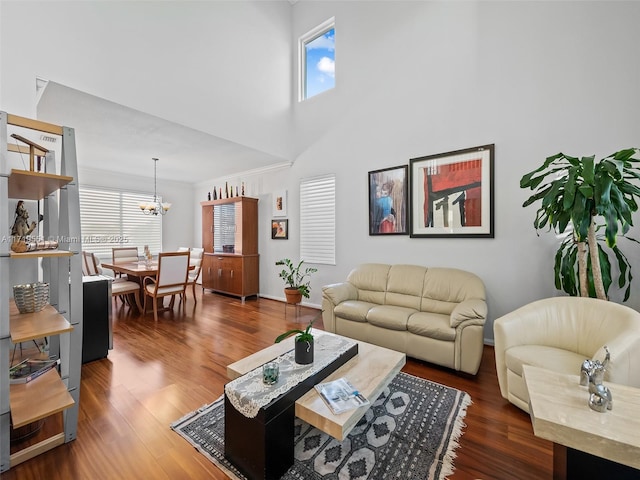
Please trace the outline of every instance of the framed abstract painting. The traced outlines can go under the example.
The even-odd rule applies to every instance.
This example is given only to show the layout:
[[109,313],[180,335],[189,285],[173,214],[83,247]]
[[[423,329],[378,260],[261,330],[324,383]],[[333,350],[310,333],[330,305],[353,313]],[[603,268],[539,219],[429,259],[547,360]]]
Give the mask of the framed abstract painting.
[[408,234],[407,218],[408,214],[408,166],[404,165],[368,172],[369,186],[369,235],[404,235]]
[[494,204],[494,144],[491,144],[417,158],[410,159],[410,182],[411,203],[410,237],[457,237],[494,238],[493,202]]

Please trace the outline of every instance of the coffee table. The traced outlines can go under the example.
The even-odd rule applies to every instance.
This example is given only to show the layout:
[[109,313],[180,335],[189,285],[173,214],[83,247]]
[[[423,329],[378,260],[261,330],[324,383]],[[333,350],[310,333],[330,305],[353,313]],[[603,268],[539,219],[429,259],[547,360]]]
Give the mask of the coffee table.
[[617,480],[640,478],[640,393],[640,389],[627,386],[604,382],[611,391],[613,399],[613,410],[602,413],[591,410],[588,405],[589,394],[587,388],[579,385],[579,376],[563,374],[532,366],[524,366],[524,376],[530,399],[530,415],[535,435],[554,442],[554,479],[613,478]]
[[[349,360],[326,377],[321,381],[329,381],[345,376],[372,404],[406,363],[406,354],[356,340],[358,347],[358,354]],[[295,416],[339,440],[343,440],[365,414],[370,406],[365,406],[337,415],[333,414],[312,386],[301,396],[292,400],[295,404]],[[226,375],[232,380],[291,350],[294,345],[294,338],[291,337],[283,342],[273,345],[228,366]],[[314,330],[314,336],[329,335],[338,336],[328,332]],[[291,452],[281,452],[283,456],[289,456],[293,462],[293,452],[291,448]],[[292,418],[291,419],[290,432],[292,440],[294,434]],[[287,449],[294,445],[287,443]],[[265,452],[264,457],[268,457],[269,453]],[[249,443],[252,439],[246,439]]]

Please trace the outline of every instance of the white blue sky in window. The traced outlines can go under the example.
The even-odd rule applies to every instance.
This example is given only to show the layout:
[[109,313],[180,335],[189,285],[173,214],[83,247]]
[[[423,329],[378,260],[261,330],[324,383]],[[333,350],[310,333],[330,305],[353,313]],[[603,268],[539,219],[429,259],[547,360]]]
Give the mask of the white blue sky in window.
[[331,28],[330,30],[311,41],[305,44],[306,66],[306,99],[330,89],[334,88],[335,84],[335,28]]

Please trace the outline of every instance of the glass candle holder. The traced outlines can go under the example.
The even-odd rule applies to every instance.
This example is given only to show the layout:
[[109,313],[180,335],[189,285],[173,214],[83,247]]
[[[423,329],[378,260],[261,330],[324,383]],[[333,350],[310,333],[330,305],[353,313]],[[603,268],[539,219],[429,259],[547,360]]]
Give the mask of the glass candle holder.
[[263,365],[263,383],[269,385],[273,385],[278,381],[279,373],[279,365],[275,362],[269,362]]

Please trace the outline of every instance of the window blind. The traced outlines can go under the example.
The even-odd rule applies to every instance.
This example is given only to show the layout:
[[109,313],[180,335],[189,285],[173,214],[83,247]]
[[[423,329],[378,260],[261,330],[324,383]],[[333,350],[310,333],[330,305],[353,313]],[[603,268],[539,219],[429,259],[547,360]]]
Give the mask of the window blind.
[[150,195],[141,193],[117,191],[98,187],[79,187],[82,240],[82,249],[94,253],[103,262],[112,260],[112,248],[128,246],[137,246],[139,252],[142,256],[144,245],[148,245],[153,255],[157,255],[162,249],[162,216],[148,215],[143,214],[139,207],[140,202],[148,202]]
[[335,174],[301,180],[300,186],[300,259],[310,263],[335,265]]

